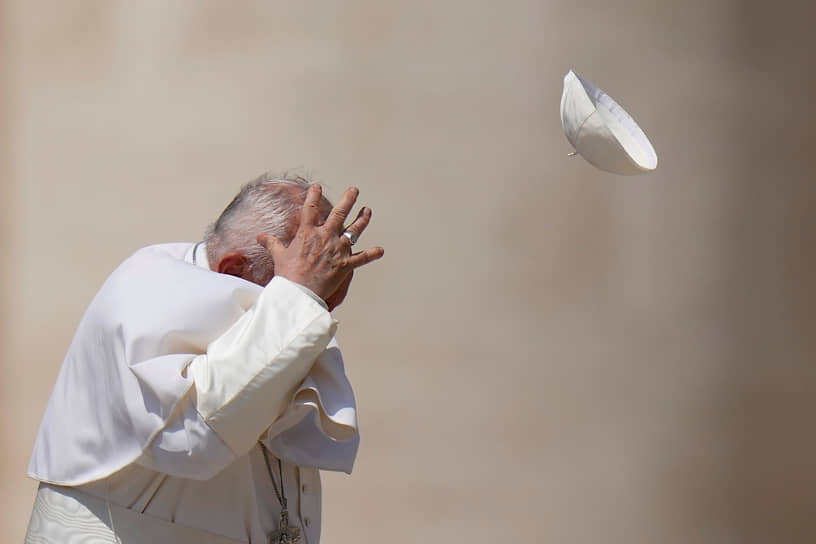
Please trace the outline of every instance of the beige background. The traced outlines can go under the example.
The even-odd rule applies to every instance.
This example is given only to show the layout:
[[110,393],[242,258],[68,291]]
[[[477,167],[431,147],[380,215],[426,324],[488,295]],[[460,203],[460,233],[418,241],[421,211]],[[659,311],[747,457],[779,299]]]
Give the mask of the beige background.
[[[816,541],[816,396],[814,152],[814,9],[806,2],[600,0],[261,2],[150,2],[0,0],[0,168],[2,172],[2,479],[0,524],[3,543],[22,540],[35,486],[23,476],[36,428],[74,327],[97,288],[117,263],[140,246],[163,241],[196,240],[241,184],[267,169],[296,169],[326,183],[332,196],[355,183],[376,214],[363,242],[386,247],[386,259],[360,272],[340,315],[340,338],[359,397],[363,441],[354,476],[326,475],[323,536],[327,543],[375,542],[730,543],[803,543]],[[573,67],[618,99],[637,118],[659,152],[660,166],[654,174],[628,179],[596,171],[579,158],[570,159],[557,114],[562,75]]]

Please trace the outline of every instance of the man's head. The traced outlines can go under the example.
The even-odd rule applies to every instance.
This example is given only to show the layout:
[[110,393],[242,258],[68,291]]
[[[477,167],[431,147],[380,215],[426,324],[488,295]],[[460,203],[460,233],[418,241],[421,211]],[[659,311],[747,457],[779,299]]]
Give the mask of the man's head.
[[[255,180],[243,186],[239,192],[214,223],[207,230],[205,237],[208,259],[211,269],[218,272],[237,276],[263,286],[274,276],[274,264],[268,252],[256,239],[259,234],[269,234],[288,246],[297,231],[301,211],[310,182],[299,176],[285,176],[278,177],[266,172]],[[323,197],[320,210],[323,220],[333,208],[329,201]]]

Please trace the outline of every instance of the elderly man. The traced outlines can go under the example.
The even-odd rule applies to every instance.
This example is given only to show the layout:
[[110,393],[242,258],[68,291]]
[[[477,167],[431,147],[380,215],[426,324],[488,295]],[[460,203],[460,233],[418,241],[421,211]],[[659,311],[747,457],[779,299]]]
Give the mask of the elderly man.
[[87,309],[66,356],[39,430],[28,474],[41,481],[26,538],[30,543],[98,542],[143,543],[318,543],[321,512],[319,469],[351,472],[358,445],[354,397],[334,337],[337,324],[328,313],[344,300],[355,269],[383,256],[382,247],[353,253],[352,246],[370,222],[371,210],[364,207],[348,226],[343,226],[359,192],[350,187],[333,209],[317,186],[300,179],[278,179],[265,175],[242,188],[199,244],[164,244],[140,249],[113,272]]

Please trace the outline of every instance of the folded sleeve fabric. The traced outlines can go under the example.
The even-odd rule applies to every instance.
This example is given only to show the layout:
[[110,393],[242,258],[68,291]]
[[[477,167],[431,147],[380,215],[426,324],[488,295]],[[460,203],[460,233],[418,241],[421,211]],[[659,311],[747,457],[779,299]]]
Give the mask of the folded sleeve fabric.
[[310,372],[300,385],[283,415],[270,426],[263,441],[264,445],[278,457],[290,463],[300,466],[351,473],[359,444],[359,434],[357,429],[356,406],[351,386],[345,374],[342,355],[336,342],[333,338],[327,349],[319,355]]
[[237,455],[242,455],[252,447],[266,428],[284,412],[297,387],[306,377],[315,361],[326,348],[336,329],[336,323],[325,309],[286,279],[277,277],[272,279],[253,307],[226,332],[209,344],[206,354],[195,357],[188,370],[196,389],[196,408],[206,422]]

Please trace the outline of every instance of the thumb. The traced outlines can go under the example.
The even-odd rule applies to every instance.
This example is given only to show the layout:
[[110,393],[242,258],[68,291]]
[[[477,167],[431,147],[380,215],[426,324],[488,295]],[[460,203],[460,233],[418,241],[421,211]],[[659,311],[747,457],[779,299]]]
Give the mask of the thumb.
[[285,249],[285,247],[276,237],[263,233],[256,236],[256,241],[266,248],[270,255],[274,256]]

